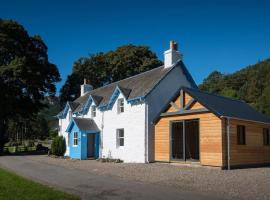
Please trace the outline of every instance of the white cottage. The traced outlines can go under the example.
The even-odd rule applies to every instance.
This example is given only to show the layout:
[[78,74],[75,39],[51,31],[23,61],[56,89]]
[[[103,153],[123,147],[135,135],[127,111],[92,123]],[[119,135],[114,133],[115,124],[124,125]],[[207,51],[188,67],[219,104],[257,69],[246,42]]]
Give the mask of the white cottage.
[[153,122],[176,94],[181,87],[197,87],[194,81],[182,61],[182,57],[175,42],[170,41],[170,49],[164,52],[164,65],[137,75],[110,84],[100,88],[95,89],[85,81],[81,88],[81,96],[72,102],[67,102],[63,111],[58,114],[59,122],[59,135],[63,135],[66,139],[67,145],[66,155],[76,159],[86,159],[90,157],[98,158],[99,157],[107,157],[120,159],[126,162],[148,163],[154,160],[154,126]]

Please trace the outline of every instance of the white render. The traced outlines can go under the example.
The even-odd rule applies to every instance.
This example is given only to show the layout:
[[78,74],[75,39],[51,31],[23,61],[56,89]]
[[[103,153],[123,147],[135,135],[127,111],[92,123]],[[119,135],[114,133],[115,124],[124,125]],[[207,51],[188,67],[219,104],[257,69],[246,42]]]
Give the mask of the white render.
[[[154,150],[153,146],[154,140],[154,120],[160,115],[163,110],[165,105],[167,105],[171,99],[182,86],[188,87],[192,87],[183,70],[183,69],[175,63],[181,59],[181,54],[174,49],[170,49],[164,53],[165,57],[165,67],[171,67],[172,69],[168,73],[147,95],[144,101],[134,105],[129,104],[121,92],[120,93],[111,109],[103,111],[97,108],[96,111],[96,117],[92,118],[91,113],[91,106],[96,106],[93,101],[88,111],[85,115],[81,115],[76,117],[91,118],[94,120],[100,131],[100,157],[108,158],[115,158],[120,159],[126,162],[146,163],[154,161]],[[59,119],[59,124],[62,127],[59,134],[65,137],[68,145],[68,134],[65,132],[69,123],[69,116],[67,114],[65,119]],[[124,128],[124,147],[118,147],[116,143],[117,129],[119,129]],[[117,101],[120,97],[124,99],[124,113],[117,113]],[[69,150],[67,147],[66,155],[69,156]],[[85,94],[83,90],[81,94]]]
[[[102,113],[98,108],[96,113],[96,117],[93,118],[101,131],[101,141],[102,141],[100,150],[101,156],[107,158],[107,157],[118,158],[126,162],[134,162],[145,163],[145,148],[144,144],[145,138],[144,139],[145,125],[145,104],[134,105],[128,104],[121,92],[116,101],[120,98],[124,98],[124,109],[125,109],[123,113],[117,113],[117,103],[114,104],[111,110],[108,110]],[[116,140],[116,129],[124,128],[124,147],[117,147]],[[90,107],[88,114],[82,117],[91,118],[91,109]],[[102,124],[104,124],[104,128],[102,128]]]
[[67,118],[61,119],[59,119],[59,131],[58,135],[61,136],[63,136],[65,138],[66,142],[66,151],[65,156],[68,156],[69,155],[68,136],[68,132],[67,134],[66,130],[69,124],[70,120],[69,121],[70,117],[71,110],[69,107],[68,113],[66,117]]

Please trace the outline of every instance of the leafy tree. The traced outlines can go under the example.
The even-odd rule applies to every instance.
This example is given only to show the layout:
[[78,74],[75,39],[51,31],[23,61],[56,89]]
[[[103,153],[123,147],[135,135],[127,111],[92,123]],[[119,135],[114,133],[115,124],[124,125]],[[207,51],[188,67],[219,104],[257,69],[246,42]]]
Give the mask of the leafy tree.
[[73,64],[73,69],[72,74],[68,76],[66,81],[60,92],[60,100],[62,107],[65,102],[73,100],[79,96],[80,92],[80,86],[82,82],[83,78],[89,79],[94,88],[100,87],[106,84],[117,81],[140,73],[154,68],[163,64],[158,60],[156,56],[148,47],[144,46],[126,45],[118,48],[114,51],[110,51],[106,53],[98,53],[85,58],[81,58]]
[[266,115],[270,116],[270,104],[269,106],[270,98],[270,59],[265,60],[254,65],[248,66],[232,74],[224,75],[219,72],[214,72],[209,75],[203,82],[199,87],[201,89],[206,91],[213,92],[229,97],[235,98],[243,100]]
[[217,93],[221,91],[222,89],[221,85],[223,84],[221,83],[224,77],[224,76],[221,72],[215,71],[210,74],[209,75],[205,80],[204,78],[203,84],[202,84],[199,86],[201,90],[208,90],[206,91]]
[[14,21],[0,19],[0,90],[3,95],[0,97],[0,151],[2,150],[4,139],[7,133],[7,129],[8,121],[28,118],[32,118],[44,105],[42,101],[45,95],[55,95],[55,83],[60,80],[60,76],[57,67],[48,61],[47,47],[40,36],[29,36],[23,26]]

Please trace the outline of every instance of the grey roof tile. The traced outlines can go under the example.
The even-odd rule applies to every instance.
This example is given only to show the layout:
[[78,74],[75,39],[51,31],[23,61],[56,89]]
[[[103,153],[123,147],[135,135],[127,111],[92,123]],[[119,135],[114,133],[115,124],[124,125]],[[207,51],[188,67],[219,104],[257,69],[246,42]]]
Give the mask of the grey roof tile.
[[99,131],[99,130],[95,122],[93,122],[95,121],[89,118],[81,118],[73,117],[73,119],[76,124],[80,130],[87,131],[91,130],[95,131]]
[[243,101],[231,99],[226,97],[220,96],[206,92],[201,91],[197,89],[191,88],[185,88],[184,86],[183,90],[187,92],[194,98],[197,100],[204,106],[215,114],[219,116],[223,116],[228,117],[241,119],[251,121],[261,122],[266,123],[270,123],[270,118],[259,112]]
[[77,112],[81,111],[89,96],[92,95],[92,97],[99,97],[97,101],[99,105],[103,105],[108,103],[116,87],[118,86],[128,100],[133,99],[137,97],[141,97],[146,95],[155,85],[173,68],[164,68],[164,66],[162,66],[137,75],[121,80],[91,91],[73,101],[80,104],[73,112]]

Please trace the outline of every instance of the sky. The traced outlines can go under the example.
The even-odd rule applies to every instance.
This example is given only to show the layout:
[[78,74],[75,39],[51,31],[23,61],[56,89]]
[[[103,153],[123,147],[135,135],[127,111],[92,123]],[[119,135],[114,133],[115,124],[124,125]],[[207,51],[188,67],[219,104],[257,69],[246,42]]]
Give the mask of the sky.
[[192,75],[196,83],[200,84],[212,71],[217,70],[223,73],[232,73],[248,65],[253,64],[270,57],[270,1],[256,0],[183,0],[176,1],[170,0],[127,0],[123,1],[115,0],[92,1],[88,0],[23,0],[1,0],[0,7],[0,18],[16,20],[25,27],[30,35],[40,35],[47,45],[50,62],[56,64],[60,72],[62,81],[57,84],[58,92],[68,76],[72,71],[72,65],[77,59],[99,52],[105,52],[126,44],[144,45],[149,46],[152,51],[156,53],[159,59],[163,60],[163,52],[169,48],[169,41],[174,40],[178,42],[180,51],[183,55],[183,61]]

